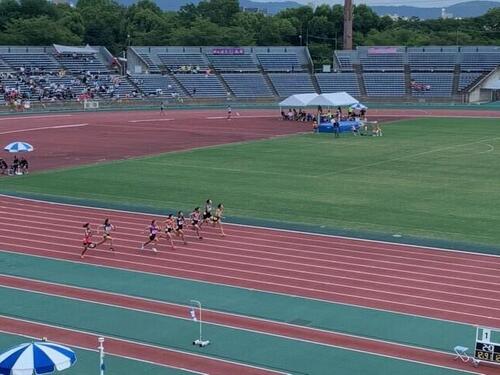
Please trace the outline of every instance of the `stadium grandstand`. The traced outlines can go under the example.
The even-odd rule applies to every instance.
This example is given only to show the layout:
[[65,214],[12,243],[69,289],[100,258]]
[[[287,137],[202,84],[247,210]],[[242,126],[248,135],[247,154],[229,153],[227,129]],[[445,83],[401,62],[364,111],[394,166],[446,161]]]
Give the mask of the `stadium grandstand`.
[[218,46],[196,47],[164,47],[132,46],[128,48],[126,58],[117,59],[104,47],[74,47],[54,45],[45,47],[9,46],[0,47],[0,104],[21,100],[39,102],[73,100],[104,100],[139,99],[220,101],[231,100],[274,102],[295,93],[344,91],[364,101],[390,100],[397,102],[461,102],[490,101],[498,97],[499,83],[500,47],[473,46],[461,47],[439,46],[415,47],[358,47],[354,50],[332,51],[331,65],[316,68],[306,47],[232,47]]

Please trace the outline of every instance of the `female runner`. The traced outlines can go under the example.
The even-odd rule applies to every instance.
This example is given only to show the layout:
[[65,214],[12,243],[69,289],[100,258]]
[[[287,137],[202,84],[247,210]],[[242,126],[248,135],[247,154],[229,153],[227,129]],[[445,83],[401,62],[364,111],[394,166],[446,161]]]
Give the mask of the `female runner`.
[[220,228],[221,236],[223,237],[225,236],[222,225],[222,220],[224,211],[224,207],[222,203],[220,203],[217,207],[216,212],[212,219],[213,223],[214,226],[218,226]]
[[187,244],[187,242],[186,242],[183,230],[183,227],[185,223],[185,219],[182,211],[179,211],[176,220],[176,235],[181,237],[181,238],[186,246]]
[[203,218],[203,220],[200,224],[200,228],[203,223],[208,222],[211,220],[212,214],[212,201],[211,199],[207,199],[207,200],[204,207]]
[[[156,244],[158,243],[158,239],[157,236],[160,230],[160,227],[156,224],[156,220],[152,220],[151,224],[147,227],[146,228],[147,231],[149,231],[148,241],[142,244],[141,249],[142,250],[144,250],[145,246],[146,246],[151,243]],[[157,249],[156,249],[153,244],[152,251],[157,253]]]
[[83,249],[80,256],[83,260],[85,254],[89,247],[90,248],[94,248],[97,246],[92,242],[92,238],[93,232],[90,227],[90,223],[85,223],[83,226],[84,230]]
[[109,218],[106,218],[102,227],[103,231],[102,240],[95,245],[98,246],[102,244],[107,241],[109,241],[110,245],[109,250],[114,251],[113,244],[113,239],[111,236],[111,232],[116,228],[110,223]]
[[196,207],[192,213],[190,215],[190,219],[192,227],[192,229],[193,229],[200,240],[202,239],[202,236],[200,234],[200,228],[201,214],[199,210],[199,207]]
[[165,237],[168,238],[172,248],[172,250],[176,250],[175,249],[173,242],[172,234],[170,234],[174,231],[175,225],[175,221],[172,214],[169,214],[166,220],[165,221]]

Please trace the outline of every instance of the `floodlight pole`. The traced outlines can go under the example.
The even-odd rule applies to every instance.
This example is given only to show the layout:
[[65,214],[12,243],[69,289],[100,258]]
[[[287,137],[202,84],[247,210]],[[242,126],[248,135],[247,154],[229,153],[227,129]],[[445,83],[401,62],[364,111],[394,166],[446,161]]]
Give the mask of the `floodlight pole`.
[[103,345],[104,341],[104,337],[99,337],[98,340],[99,344],[98,349],[99,349],[100,361],[100,375],[104,375],[105,368],[104,361],[104,347]]
[[193,340],[193,345],[198,345],[201,347],[207,346],[211,342],[208,340],[203,340],[202,337],[202,306],[200,301],[196,300],[191,300],[190,302],[198,307],[199,313],[199,338],[194,341]]

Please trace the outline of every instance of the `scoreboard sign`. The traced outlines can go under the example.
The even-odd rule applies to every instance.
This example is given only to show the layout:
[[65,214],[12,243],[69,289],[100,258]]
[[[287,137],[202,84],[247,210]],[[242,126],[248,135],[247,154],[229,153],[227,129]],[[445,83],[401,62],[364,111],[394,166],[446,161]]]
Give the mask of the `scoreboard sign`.
[[499,335],[499,330],[490,329],[488,328],[481,328],[477,328],[476,342],[474,354],[474,358],[478,361],[482,361],[487,362],[498,364],[500,365],[500,337],[495,337]]

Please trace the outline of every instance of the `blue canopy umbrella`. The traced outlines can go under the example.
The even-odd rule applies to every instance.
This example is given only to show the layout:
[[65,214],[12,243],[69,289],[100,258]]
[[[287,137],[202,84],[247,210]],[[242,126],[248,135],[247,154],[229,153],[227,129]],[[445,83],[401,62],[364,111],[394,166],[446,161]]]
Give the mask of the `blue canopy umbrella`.
[[43,341],[41,342],[25,343],[11,349],[0,355],[0,374],[9,375],[23,375],[44,374],[63,370],[72,366],[76,361],[76,355],[70,348],[56,344]]
[[5,150],[12,153],[21,152],[30,152],[34,150],[34,147],[30,144],[25,142],[17,141],[11,143],[4,147],[4,151]]

